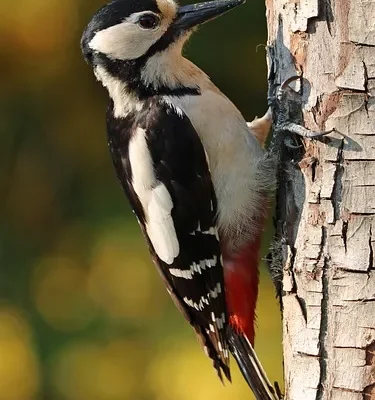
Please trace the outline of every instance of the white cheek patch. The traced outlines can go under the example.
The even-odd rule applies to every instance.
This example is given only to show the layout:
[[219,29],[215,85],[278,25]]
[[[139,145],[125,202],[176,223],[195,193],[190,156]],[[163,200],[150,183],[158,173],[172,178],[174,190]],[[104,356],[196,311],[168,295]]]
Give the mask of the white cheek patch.
[[129,144],[129,158],[132,170],[132,181],[133,187],[141,203],[145,213],[146,227],[147,233],[156,253],[161,260],[170,265],[179,254],[179,246],[173,220],[171,213],[173,207],[173,203],[170,195],[165,185],[157,180],[154,172],[152,160],[147,144],[145,136],[146,132],[139,128]]
[[109,58],[115,60],[130,60],[135,59],[145,54],[150,47],[161,37],[165,30],[160,27],[159,29],[151,30],[142,29],[136,24],[135,19],[138,15],[134,14],[129,18],[121,23],[100,31],[96,33],[92,40],[90,41],[89,46],[92,50],[105,54]]

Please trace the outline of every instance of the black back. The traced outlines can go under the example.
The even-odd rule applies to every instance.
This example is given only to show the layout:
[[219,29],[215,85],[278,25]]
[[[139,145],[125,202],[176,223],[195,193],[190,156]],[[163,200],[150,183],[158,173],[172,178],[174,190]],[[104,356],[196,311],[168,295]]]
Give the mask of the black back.
[[[218,235],[206,233],[212,228],[216,228],[216,199],[204,150],[198,135],[187,117],[176,113],[174,109],[162,103],[156,97],[146,101],[143,110],[138,114],[129,114],[127,118],[117,119],[113,117],[112,106],[108,112],[107,122],[109,145],[117,175],[136,215],[149,245],[152,256],[176,305],[192,325],[206,347],[220,376],[221,370],[230,378],[228,361],[218,349],[218,340],[224,349],[228,349],[225,331],[228,320],[225,298],[223,273]],[[155,252],[146,232],[145,212],[132,186],[132,169],[128,158],[129,142],[139,126],[146,131],[146,138],[157,179],[166,186],[173,202],[172,216],[180,248],[180,252],[171,265],[164,263]],[[189,270],[193,264],[208,259],[216,259],[216,265],[194,273],[193,279],[178,277],[170,273],[170,269]],[[222,329],[210,330],[210,324],[215,325],[212,319],[212,313],[217,317],[225,316],[226,321]],[[198,304],[203,297],[209,300],[209,304],[204,304],[200,310],[186,304],[184,297]],[[216,288],[219,282],[223,291],[216,297],[209,297],[208,293]]]

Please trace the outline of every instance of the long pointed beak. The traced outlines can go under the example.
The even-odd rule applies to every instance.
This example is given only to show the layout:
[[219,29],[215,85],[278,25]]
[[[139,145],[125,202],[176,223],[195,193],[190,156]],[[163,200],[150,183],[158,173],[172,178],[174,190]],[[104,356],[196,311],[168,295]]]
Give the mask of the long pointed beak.
[[177,14],[176,20],[173,24],[174,28],[181,31],[185,31],[198,25],[202,24],[211,20],[219,16],[244,3],[247,0],[215,0],[206,2],[183,6],[179,7]]

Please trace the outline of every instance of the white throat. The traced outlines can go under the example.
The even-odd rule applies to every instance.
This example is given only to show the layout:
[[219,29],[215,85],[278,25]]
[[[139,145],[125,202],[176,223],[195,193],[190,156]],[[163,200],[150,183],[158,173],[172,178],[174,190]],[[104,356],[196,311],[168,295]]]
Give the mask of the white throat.
[[124,118],[130,113],[135,111],[139,111],[142,109],[143,103],[135,96],[131,94],[127,87],[126,83],[115,77],[110,74],[105,68],[101,66],[97,66],[94,71],[96,77],[108,91],[109,95],[113,101],[114,105],[114,116],[117,118]]
[[182,48],[188,37],[183,37],[163,51],[157,53],[150,57],[147,61],[141,72],[141,78],[145,85],[154,87],[156,90],[163,86],[173,89],[179,87],[201,87],[210,80],[208,76],[194,64],[182,56]]

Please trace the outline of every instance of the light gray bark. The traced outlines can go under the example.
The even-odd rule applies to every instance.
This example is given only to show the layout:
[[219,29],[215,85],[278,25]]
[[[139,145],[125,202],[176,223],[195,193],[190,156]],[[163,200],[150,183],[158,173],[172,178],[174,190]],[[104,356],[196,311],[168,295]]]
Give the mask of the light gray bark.
[[282,148],[277,201],[277,234],[273,248],[273,268],[282,267],[282,287],[283,333],[286,400],[346,400],[375,399],[375,270],[374,266],[375,210],[375,0],[266,0],[269,37],[268,44],[272,48],[277,83],[299,72],[303,74],[301,103],[303,114],[300,122],[313,131],[335,128],[339,133],[330,134],[331,140],[317,141],[297,140],[303,146],[298,149]]

